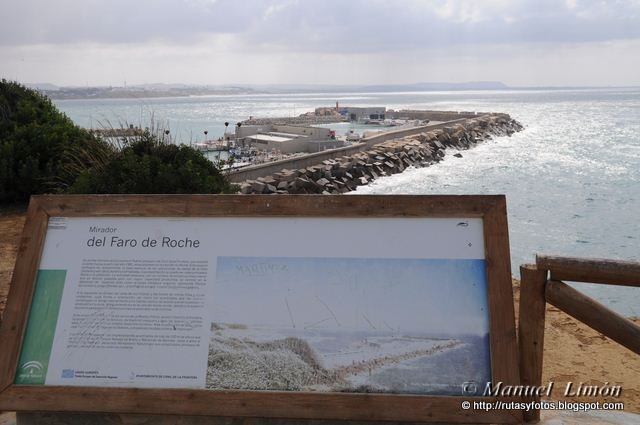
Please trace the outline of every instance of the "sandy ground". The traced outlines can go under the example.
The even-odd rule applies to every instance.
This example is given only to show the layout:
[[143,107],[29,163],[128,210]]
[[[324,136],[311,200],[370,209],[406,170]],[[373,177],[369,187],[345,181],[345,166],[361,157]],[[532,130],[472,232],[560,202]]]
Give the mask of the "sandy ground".
[[[542,383],[554,382],[554,388],[551,399],[584,402],[625,402],[625,412],[640,413],[640,356],[603,336],[598,332],[581,323],[554,307],[547,305],[545,329],[545,336]],[[604,386],[607,382],[611,385],[618,385],[622,387],[621,396],[617,398],[593,397],[564,397],[563,393],[568,382],[572,382],[575,386],[580,384]],[[517,308],[519,300],[519,282],[514,281],[514,293]],[[640,320],[636,318],[635,322],[640,324]],[[640,416],[637,421],[640,425]]]
[[16,258],[19,239],[21,234],[25,219],[24,214],[26,207],[4,207],[0,205],[0,321],[3,314],[9,289],[11,276]]
[[[640,413],[640,357],[623,347],[607,339],[599,333],[576,321],[553,307],[548,306],[545,334],[544,364],[543,383],[551,381],[555,382],[551,400],[590,402],[621,401],[625,404],[624,412],[618,415],[612,414],[595,413],[591,415],[567,414],[562,415],[543,412],[544,423],[551,425],[574,424],[640,424],[640,416],[633,415],[629,416],[625,413]],[[24,222],[24,207],[0,207],[0,318],[5,305],[17,251],[17,247]],[[607,382],[611,385],[620,385],[623,389],[620,398],[586,397],[563,397],[563,391],[567,382],[580,383],[587,385],[603,385]],[[15,423],[15,415],[11,413],[0,414],[0,425],[7,425]],[[519,297],[519,286],[517,280],[514,284],[514,294],[517,301]]]

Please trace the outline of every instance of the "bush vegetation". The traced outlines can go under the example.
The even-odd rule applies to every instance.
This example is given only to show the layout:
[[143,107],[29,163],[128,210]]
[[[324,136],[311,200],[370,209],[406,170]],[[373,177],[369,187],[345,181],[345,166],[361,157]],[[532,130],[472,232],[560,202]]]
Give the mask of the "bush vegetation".
[[0,202],[20,201],[27,200],[31,194],[54,193],[98,193],[102,194],[149,193],[228,193],[234,189],[216,166],[204,157],[199,151],[187,146],[177,146],[164,138],[146,131],[140,136],[122,139],[118,146],[99,139],[90,132],[77,126],[54,106],[48,98],[15,82],[10,82],[3,79],[0,83]]
[[64,179],[69,175],[61,171],[65,166],[66,154],[72,146],[81,149],[89,149],[100,142],[88,132],[74,125],[72,121],[62,113],[58,111],[48,98],[15,82],[9,82],[3,79],[0,83],[0,201],[27,200],[31,194],[58,192],[73,182]]
[[69,191],[75,193],[124,194],[128,193],[151,194],[170,193],[174,194],[197,193],[228,193],[232,191],[232,187],[218,169],[198,151],[188,146],[165,143],[147,131],[135,140],[125,142],[122,148],[116,151],[107,162],[100,164],[81,172]]

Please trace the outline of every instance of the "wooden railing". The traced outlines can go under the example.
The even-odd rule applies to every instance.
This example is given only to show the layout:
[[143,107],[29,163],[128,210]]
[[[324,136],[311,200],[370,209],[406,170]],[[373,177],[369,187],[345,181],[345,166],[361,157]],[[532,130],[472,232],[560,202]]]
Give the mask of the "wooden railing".
[[[543,352],[545,321],[545,310],[547,302],[636,353],[640,355],[640,327],[629,320],[566,284],[561,280],[640,287],[640,263],[595,259],[586,259],[544,256],[537,256],[536,265],[524,265],[520,267],[521,279],[519,323],[519,343],[521,380],[523,385],[540,386],[542,378]],[[526,422],[537,422],[540,418],[540,410],[531,410],[524,414]],[[539,401],[538,397],[532,397],[527,401]]]

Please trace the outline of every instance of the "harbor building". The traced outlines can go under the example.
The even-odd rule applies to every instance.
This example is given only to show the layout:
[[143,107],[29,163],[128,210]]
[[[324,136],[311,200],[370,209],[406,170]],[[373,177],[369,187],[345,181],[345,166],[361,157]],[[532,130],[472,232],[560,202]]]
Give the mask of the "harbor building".
[[386,107],[338,107],[338,113],[343,116],[350,120],[348,121],[365,123],[371,121],[382,121],[386,119]]
[[327,128],[320,128],[304,126],[275,124],[267,124],[263,125],[247,125],[236,127],[236,145],[245,148],[253,147],[262,151],[270,151],[274,150],[285,154],[301,152],[312,153],[344,146],[344,141],[335,139],[335,132]]

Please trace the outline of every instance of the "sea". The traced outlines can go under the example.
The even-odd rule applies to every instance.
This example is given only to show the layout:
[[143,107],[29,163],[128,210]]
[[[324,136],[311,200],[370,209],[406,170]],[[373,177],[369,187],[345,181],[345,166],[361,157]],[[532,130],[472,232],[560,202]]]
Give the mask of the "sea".
[[[252,117],[296,116],[322,106],[384,106],[388,108],[496,112],[505,112],[523,124],[526,129],[510,137],[500,137],[463,152],[461,158],[454,157],[450,151],[442,162],[427,168],[407,170],[401,174],[380,178],[371,185],[357,189],[356,194],[505,194],[507,199],[511,253],[512,275],[519,278],[519,265],[534,262],[536,254],[594,257],[640,261],[640,88],[600,88],[595,89],[535,89],[484,91],[259,94],[206,96],[177,98],[57,100],[56,105],[80,126],[91,128],[117,128],[130,125],[168,129],[176,142],[190,144],[223,136],[227,122],[231,130],[239,121]],[[603,302],[623,315],[640,317],[640,288],[577,283],[575,287]],[[343,125],[337,128],[338,135],[350,129]]]

